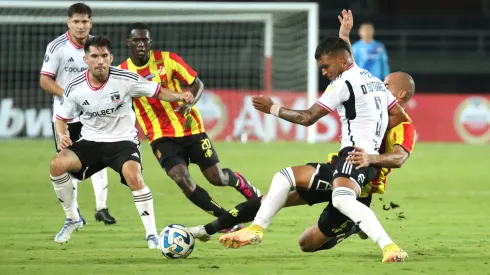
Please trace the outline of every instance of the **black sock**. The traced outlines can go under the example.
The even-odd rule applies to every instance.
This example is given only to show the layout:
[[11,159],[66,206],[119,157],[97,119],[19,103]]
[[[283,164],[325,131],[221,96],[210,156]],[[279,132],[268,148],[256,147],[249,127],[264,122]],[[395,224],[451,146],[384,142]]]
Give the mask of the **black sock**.
[[221,230],[229,228],[241,223],[244,223],[253,221],[260,207],[261,203],[262,196],[260,197],[251,199],[236,206],[223,215],[219,217],[214,221],[205,225],[204,227],[206,231],[210,236]]
[[334,247],[338,244],[352,235],[358,232],[358,231],[355,227],[357,226],[352,226],[351,230],[345,233],[340,234],[332,238],[314,251],[326,250],[330,249]]
[[226,209],[219,205],[218,203],[214,202],[206,190],[197,185],[194,191],[188,196],[188,199],[196,205],[208,213],[215,216],[215,217],[219,217],[226,214],[227,213]]
[[228,186],[234,187],[237,188],[240,186],[240,182],[238,178],[231,169],[227,168],[222,169],[223,172],[228,174],[229,178],[228,182]]

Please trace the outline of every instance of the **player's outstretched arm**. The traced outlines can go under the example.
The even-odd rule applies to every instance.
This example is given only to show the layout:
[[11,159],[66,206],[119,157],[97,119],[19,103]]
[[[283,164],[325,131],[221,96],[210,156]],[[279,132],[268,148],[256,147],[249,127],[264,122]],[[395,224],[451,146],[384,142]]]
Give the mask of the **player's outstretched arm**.
[[54,80],[51,76],[41,74],[40,77],[40,85],[42,89],[51,94],[56,96],[61,97],[63,96],[63,91],[64,91]]
[[317,104],[312,105],[309,110],[293,110],[282,107],[274,103],[270,97],[264,96],[254,96],[252,100],[253,105],[255,109],[264,113],[271,114],[293,123],[298,124],[305,126],[310,126],[320,119],[322,117],[329,114],[329,111],[322,107]]
[[338,16],[339,21],[341,25],[339,31],[339,37],[347,43],[349,47],[351,55],[351,57],[355,63],[354,55],[353,54],[352,47],[349,36],[351,29],[352,31],[353,25],[353,16],[351,10],[347,10],[343,9],[341,15]]
[[167,88],[160,87],[159,93],[158,93],[156,97],[161,100],[163,101],[170,102],[175,102],[182,101],[186,103],[187,104],[192,104],[194,101],[194,97],[192,93],[190,92],[178,93],[171,90]]
[[194,97],[194,102],[191,104],[194,105],[198,102],[204,89],[204,85],[202,81],[197,77],[196,78],[193,83],[190,87],[191,89],[190,91]]

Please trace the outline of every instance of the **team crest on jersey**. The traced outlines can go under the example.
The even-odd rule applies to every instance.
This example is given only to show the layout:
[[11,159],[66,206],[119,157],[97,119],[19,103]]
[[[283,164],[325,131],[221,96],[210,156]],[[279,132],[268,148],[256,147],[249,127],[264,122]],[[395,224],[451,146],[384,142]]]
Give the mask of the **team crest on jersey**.
[[120,96],[119,92],[113,92],[115,93],[111,93],[110,96],[110,97],[113,103],[114,102],[116,104],[118,104],[120,101]]

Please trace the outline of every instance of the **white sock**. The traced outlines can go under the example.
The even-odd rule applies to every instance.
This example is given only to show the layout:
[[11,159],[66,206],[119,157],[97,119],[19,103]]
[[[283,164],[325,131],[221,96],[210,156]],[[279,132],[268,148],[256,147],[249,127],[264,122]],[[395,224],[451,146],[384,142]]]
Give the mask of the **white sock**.
[[107,208],[106,204],[108,193],[108,184],[107,169],[103,169],[98,172],[92,175],[91,178],[94,191],[96,200],[96,209],[97,211],[102,209]]
[[74,198],[73,201],[73,209],[78,210],[78,185],[79,181],[77,179],[73,178],[72,177],[73,193]]
[[368,207],[357,200],[354,191],[345,187],[338,187],[333,190],[332,197],[332,203],[338,210],[357,224],[358,224],[362,231],[367,235],[382,249],[387,245],[393,243],[393,242],[385,231],[372,210]]
[[260,208],[255,217],[253,224],[261,226],[264,230],[268,226],[272,219],[277,213],[285,204],[287,200],[290,190],[294,190],[295,186],[295,180],[294,175],[291,168],[288,167],[275,174],[272,181],[269,191],[266,197],[262,202]]
[[76,221],[80,220],[80,217],[75,206],[77,206],[75,199],[75,195],[74,188],[71,177],[67,172],[63,174],[55,177],[51,176],[51,181],[53,185],[55,191],[61,203],[66,214],[66,217]]
[[146,186],[140,190],[132,191],[133,196],[135,204],[144,226],[146,231],[146,236],[153,234],[153,235],[158,236],[157,233],[155,218],[154,211],[152,195],[150,189]]

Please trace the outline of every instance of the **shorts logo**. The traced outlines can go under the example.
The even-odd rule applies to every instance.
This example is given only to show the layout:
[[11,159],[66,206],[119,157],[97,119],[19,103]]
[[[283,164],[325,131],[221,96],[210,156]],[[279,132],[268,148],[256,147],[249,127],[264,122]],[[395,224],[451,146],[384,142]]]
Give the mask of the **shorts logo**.
[[120,96],[119,92],[114,92],[110,94],[110,97],[112,101],[116,104],[118,104],[120,101]]
[[212,148],[210,140],[207,138],[201,140],[201,146],[203,151],[205,151],[205,156],[206,158],[210,158],[213,154],[213,151],[210,149]]
[[362,184],[364,182],[365,178],[366,177],[362,174],[359,175],[357,180],[359,184]]
[[132,153],[131,155],[137,158],[139,158],[139,157],[138,153],[134,152],[136,153]]

